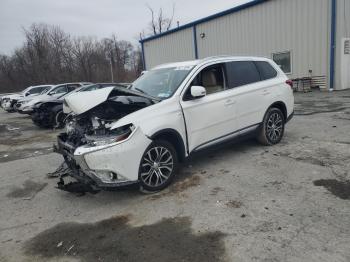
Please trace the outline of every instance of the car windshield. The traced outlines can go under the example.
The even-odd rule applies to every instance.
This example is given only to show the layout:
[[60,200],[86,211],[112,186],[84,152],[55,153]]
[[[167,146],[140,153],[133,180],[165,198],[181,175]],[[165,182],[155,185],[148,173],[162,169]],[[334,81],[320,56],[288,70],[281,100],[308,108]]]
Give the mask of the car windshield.
[[79,92],[90,91],[94,90],[99,89],[99,85],[98,84],[95,84],[91,85],[85,86],[79,90],[77,91]]
[[68,93],[65,93],[60,96],[57,97],[57,99],[60,99],[65,97],[73,93],[77,92],[77,90],[74,90]]
[[31,87],[28,87],[21,92],[23,96],[28,90],[30,90]]
[[192,70],[193,66],[181,66],[177,67],[165,68],[155,69],[147,72],[143,75],[133,82],[130,89],[158,98],[163,99],[169,98],[177,89],[188,74]]
[[105,83],[103,84],[94,84],[86,86],[85,86],[79,90],[79,92],[90,91],[91,91],[95,90],[100,89],[111,86],[116,86],[116,84],[110,83],[111,84]]
[[86,86],[81,87],[74,90],[68,93],[62,95],[57,98],[59,99],[64,98],[71,94],[78,92],[92,91],[94,90],[101,89],[106,87],[115,86],[123,86],[121,85],[116,84],[110,83],[112,84],[103,83],[105,84],[94,84]]
[[65,97],[71,94],[78,92],[79,92],[85,87],[80,87],[78,88],[77,88],[67,93],[62,94],[62,95],[57,97],[57,99],[60,99]]

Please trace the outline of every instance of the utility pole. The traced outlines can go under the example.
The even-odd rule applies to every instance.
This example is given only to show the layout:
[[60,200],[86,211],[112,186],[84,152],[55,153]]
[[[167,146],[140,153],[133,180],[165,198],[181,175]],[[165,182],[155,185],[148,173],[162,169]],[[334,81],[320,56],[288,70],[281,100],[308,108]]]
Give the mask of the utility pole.
[[109,50],[105,53],[106,59],[107,60],[109,60],[110,66],[111,77],[111,81],[112,83],[114,82],[113,67],[113,54],[112,45],[112,41],[110,41],[112,40],[108,41],[109,46]]
[[113,84],[114,81],[113,70],[112,55],[110,57],[110,63],[111,77],[111,81]]

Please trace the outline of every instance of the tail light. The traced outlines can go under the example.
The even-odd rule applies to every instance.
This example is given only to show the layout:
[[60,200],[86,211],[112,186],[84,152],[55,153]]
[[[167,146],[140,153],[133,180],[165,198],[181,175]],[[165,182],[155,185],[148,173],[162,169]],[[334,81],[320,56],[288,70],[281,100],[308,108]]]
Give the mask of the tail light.
[[293,81],[289,79],[290,80],[286,80],[286,84],[288,84],[292,89],[293,87]]

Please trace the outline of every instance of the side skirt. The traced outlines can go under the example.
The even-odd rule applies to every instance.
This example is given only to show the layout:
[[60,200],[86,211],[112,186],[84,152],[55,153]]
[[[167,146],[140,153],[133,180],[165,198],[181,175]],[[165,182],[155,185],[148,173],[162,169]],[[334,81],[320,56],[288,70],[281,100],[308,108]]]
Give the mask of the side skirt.
[[238,141],[242,139],[246,139],[247,138],[256,136],[257,132],[259,131],[261,127],[261,123],[253,125],[252,125],[242,129],[235,131],[231,133],[212,140],[200,145],[193,150],[190,154],[199,152],[200,151],[220,145],[230,142]]

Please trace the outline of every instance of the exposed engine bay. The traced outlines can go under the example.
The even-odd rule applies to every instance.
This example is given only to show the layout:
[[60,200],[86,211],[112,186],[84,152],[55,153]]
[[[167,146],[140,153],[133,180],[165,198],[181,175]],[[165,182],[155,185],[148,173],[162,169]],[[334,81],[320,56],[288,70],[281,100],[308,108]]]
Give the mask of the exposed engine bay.
[[[125,116],[129,114],[158,102],[147,96],[135,91],[117,87],[112,90],[105,101],[95,106],[80,114],[76,114],[74,111],[68,115],[65,121],[65,132],[58,135],[58,143],[53,150],[63,155],[66,164],[68,168],[64,174],[60,171],[56,170],[61,180],[57,187],[67,191],[76,190],[77,186],[76,181],[72,190],[73,184],[64,184],[63,177],[70,176],[75,178],[82,183],[82,187],[88,192],[96,189],[96,183],[87,176],[85,176],[74,158],[74,153],[77,148],[81,146],[97,146],[120,141],[129,136],[134,129],[132,124],[110,130],[113,123]],[[64,105],[69,106],[66,100]],[[88,190],[86,190],[87,187],[92,187]]]
[[69,114],[66,120],[66,133],[67,141],[75,147],[85,144],[92,140],[97,140],[102,136],[117,135],[124,132],[122,129],[110,130],[110,125],[119,119],[129,114],[146,107],[155,103],[154,101],[149,98],[133,95],[127,95],[123,92],[119,94],[117,90],[113,90],[109,97],[106,101],[82,114],[79,115]]

